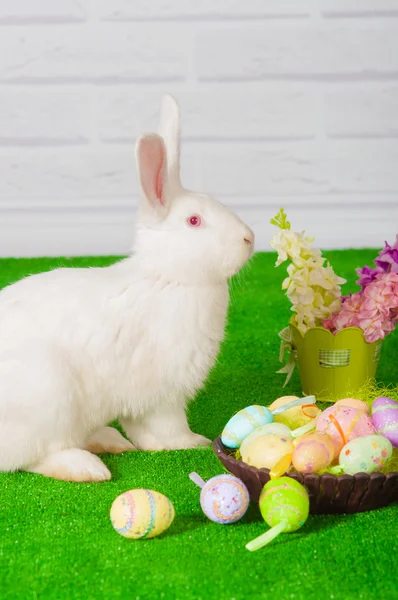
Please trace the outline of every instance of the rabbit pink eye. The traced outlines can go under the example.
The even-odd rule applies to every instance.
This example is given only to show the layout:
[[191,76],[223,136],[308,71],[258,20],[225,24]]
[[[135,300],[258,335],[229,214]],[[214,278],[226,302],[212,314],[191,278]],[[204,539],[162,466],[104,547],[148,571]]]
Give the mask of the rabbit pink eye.
[[199,227],[201,224],[201,217],[197,215],[193,215],[187,219],[188,223],[191,227]]

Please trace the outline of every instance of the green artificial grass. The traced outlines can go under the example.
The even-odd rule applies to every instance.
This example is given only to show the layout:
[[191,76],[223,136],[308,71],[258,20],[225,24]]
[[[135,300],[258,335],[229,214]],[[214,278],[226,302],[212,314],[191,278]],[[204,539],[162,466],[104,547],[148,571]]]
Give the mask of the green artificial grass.
[[[102,484],[68,484],[25,473],[0,474],[0,598],[16,600],[57,599],[112,599],[229,600],[285,599],[302,600],[396,600],[398,596],[395,568],[398,531],[396,505],[367,513],[343,516],[310,516],[301,532],[282,535],[266,548],[250,554],[244,544],[267,529],[256,505],[252,505],[243,519],[234,525],[223,526],[212,523],[202,514],[199,503],[199,490],[187,477],[194,469],[205,479],[224,471],[210,448],[188,451],[149,453],[136,452],[118,456],[104,455],[103,459],[112,472],[113,480]],[[281,395],[300,394],[298,372],[294,374],[288,386],[282,390],[284,376],[275,373],[280,368],[278,332],[287,324],[290,314],[288,302],[280,288],[285,275],[284,265],[274,270],[275,254],[256,255],[251,266],[231,284],[232,298],[227,337],[217,364],[205,388],[190,406],[189,416],[192,429],[212,438],[218,435],[231,415],[251,403],[268,404]],[[109,520],[110,505],[118,494],[135,487],[146,487],[165,493],[175,505],[176,517],[170,529],[158,538],[145,541],[126,540],[114,531]],[[115,259],[109,258],[0,260],[0,287],[27,275],[63,265],[80,266],[111,264]],[[326,252],[336,272],[349,280],[344,292],[355,289],[355,267],[370,263],[376,254],[374,250]],[[398,385],[398,333],[394,332],[385,340],[377,378],[385,384]]]

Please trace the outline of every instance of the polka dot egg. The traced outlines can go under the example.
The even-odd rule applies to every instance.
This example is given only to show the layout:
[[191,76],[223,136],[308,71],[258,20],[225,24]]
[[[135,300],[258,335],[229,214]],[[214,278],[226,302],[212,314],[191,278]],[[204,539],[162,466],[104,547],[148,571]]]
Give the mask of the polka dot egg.
[[223,445],[229,448],[239,448],[243,440],[253,431],[257,428],[273,421],[273,417],[270,411],[267,407],[255,405],[251,405],[241,410],[230,419],[223,430],[221,438]]
[[250,501],[249,493],[243,482],[240,479],[228,474],[212,477],[206,482],[201,491],[200,500],[202,510],[210,520],[220,524],[230,524],[235,522],[242,518],[246,512]]
[[392,454],[392,445],[385,437],[377,435],[371,435],[357,438],[345,445],[339,455],[339,463],[346,474],[351,475],[358,473],[365,473],[370,474],[376,471],[382,470]]
[[110,516],[113,527],[119,534],[127,538],[140,539],[145,539],[152,538],[164,532],[170,526],[174,519],[175,514],[174,507],[170,500],[165,496],[158,492],[146,489],[133,489],[122,494],[115,499],[111,507]]

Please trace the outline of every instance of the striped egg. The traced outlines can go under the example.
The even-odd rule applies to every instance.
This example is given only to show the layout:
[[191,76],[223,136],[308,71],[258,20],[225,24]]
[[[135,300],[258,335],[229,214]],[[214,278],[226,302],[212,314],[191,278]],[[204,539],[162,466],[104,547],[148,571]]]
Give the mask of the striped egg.
[[267,407],[256,405],[251,405],[241,410],[230,419],[223,430],[221,438],[223,445],[229,448],[239,448],[243,440],[253,431],[257,428],[273,421],[273,417],[270,411]]
[[335,451],[333,442],[329,436],[323,433],[313,433],[302,437],[295,440],[292,461],[294,468],[301,473],[312,473],[317,472],[328,467],[334,459]]
[[270,481],[264,486],[260,495],[259,502],[260,510],[263,518],[270,527],[274,527],[280,523],[284,523],[284,532],[293,532],[300,528],[306,522],[309,512],[309,498],[308,493],[305,487],[294,479],[287,477],[282,477],[279,479]]
[[392,399],[387,397],[378,397],[374,402],[372,408],[372,421],[377,432],[387,438],[393,446],[398,447],[398,403]]
[[365,473],[370,474],[376,471],[382,470],[392,454],[392,445],[388,439],[380,435],[371,435],[354,439],[344,446],[339,455],[339,464],[347,475],[354,475],[358,473]]
[[146,539],[154,537],[165,531],[172,523],[175,515],[174,506],[168,498],[159,492],[145,489],[133,489],[118,496],[114,501],[111,507],[110,514],[111,521],[114,528],[119,534],[127,538],[140,539]]

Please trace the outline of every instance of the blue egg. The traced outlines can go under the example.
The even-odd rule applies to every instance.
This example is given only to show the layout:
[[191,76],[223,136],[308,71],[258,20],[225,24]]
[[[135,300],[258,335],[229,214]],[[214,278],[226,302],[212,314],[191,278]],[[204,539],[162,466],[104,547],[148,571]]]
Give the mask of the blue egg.
[[271,412],[267,407],[255,405],[251,405],[241,410],[237,413],[229,420],[222,433],[221,440],[225,447],[232,448],[239,448],[243,440],[253,431],[258,428],[273,421],[273,417]]

